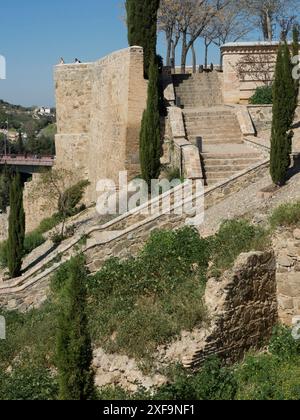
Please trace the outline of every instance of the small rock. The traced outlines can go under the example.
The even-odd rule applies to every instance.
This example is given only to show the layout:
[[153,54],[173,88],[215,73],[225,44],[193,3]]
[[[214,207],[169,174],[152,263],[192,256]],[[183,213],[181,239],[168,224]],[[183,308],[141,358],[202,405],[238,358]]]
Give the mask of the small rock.
[[293,233],[293,235],[296,240],[300,240],[300,229],[295,229]]
[[278,262],[279,266],[289,268],[293,266],[293,260],[285,254],[280,254],[278,258]]

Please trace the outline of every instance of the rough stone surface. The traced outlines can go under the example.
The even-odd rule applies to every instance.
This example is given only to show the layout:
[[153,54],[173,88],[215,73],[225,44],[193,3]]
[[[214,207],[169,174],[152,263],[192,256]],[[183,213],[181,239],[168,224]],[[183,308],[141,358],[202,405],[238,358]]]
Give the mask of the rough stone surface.
[[289,326],[293,324],[293,318],[299,316],[300,316],[300,273],[299,269],[300,263],[300,242],[299,229],[281,230],[277,231],[273,239],[273,247],[275,251],[277,259],[277,289],[279,309],[279,316],[281,321]]
[[[278,51],[278,43],[234,43],[230,44],[225,44],[221,49],[223,57],[223,66],[224,82],[223,94],[225,103],[248,103],[249,99],[253,94],[256,88],[264,84],[264,80],[268,82],[272,81],[273,75],[273,68],[275,68],[277,49]],[[264,77],[261,73],[259,78],[256,71],[251,71],[249,66],[245,65],[243,74],[238,74],[237,69],[237,65],[242,59],[242,62],[247,62],[247,56],[252,55],[252,60],[259,60],[264,55],[268,55],[270,58],[270,71],[269,71],[261,65],[260,68],[261,69],[260,73],[264,72]]]
[[167,378],[159,374],[154,374],[150,376],[143,374],[137,364],[136,360],[128,358],[127,356],[114,354],[106,354],[103,349],[100,348],[94,351],[94,357],[93,364],[96,374],[95,380],[96,384],[99,388],[107,386],[118,386],[130,392],[135,392],[142,388],[149,390],[154,387],[159,387],[167,382]]
[[245,353],[251,349],[255,350],[260,349],[267,343],[272,333],[273,328],[278,321],[278,310],[276,288],[276,262],[273,251],[253,252],[241,255],[237,260],[233,269],[225,273],[220,280],[213,278],[209,280],[205,294],[205,301],[211,321],[211,326],[204,339],[183,358],[183,362],[186,367],[195,367],[201,364],[208,356],[216,354],[225,359],[234,362],[242,359]]
[[[56,167],[74,171],[80,179],[88,179],[91,183],[85,197],[86,205],[97,201],[98,196],[96,187],[99,180],[110,179],[117,181],[120,171],[128,171],[129,180],[140,173],[139,162],[139,137],[142,115],[146,105],[147,93],[147,82],[144,78],[143,65],[143,49],[139,47],[133,47],[114,53],[94,63],[65,65],[60,65],[55,68],[55,81],[57,116],[56,157]],[[40,202],[34,203],[27,200],[25,196],[25,207],[35,214],[35,218],[29,215],[27,222],[28,230],[32,230],[37,226],[44,216],[41,212]],[[27,188],[30,196],[30,183]]]

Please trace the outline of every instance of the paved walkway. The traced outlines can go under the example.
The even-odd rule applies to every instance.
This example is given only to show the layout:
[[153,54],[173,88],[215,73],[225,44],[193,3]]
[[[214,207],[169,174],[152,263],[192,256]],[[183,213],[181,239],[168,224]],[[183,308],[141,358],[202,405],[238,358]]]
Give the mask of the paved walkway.
[[239,192],[232,195],[213,207],[207,210],[205,214],[205,221],[199,230],[202,235],[207,236],[214,234],[218,231],[220,224],[225,220],[236,218],[244,216],[249,216],[254,222],[259,223],[265,222],[274,209],[281,205],[281,204],[300,200],[300,167],[299,172],[290,179],[285,187],[281,189],[270,199],[262,199],[257,196],[258,191],[272,184],[270,176],[263,177],[259,182],[253,184]]

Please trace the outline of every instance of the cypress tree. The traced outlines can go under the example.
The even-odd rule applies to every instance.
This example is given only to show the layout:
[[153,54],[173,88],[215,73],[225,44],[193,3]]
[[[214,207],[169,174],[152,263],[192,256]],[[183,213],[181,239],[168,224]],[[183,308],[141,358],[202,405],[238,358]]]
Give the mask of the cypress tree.
[[59,396],[60,400],[79,400],[83,401],[93,399],[94,395],[94,374],[91,366],[93,357],[91,341],[88,329],[88,322],[86,312],[86,289],[87,273],[85,267],[83,257],[78,257],[71,260],[68,265],[66,281],[60,292],[60,309],[58,317],[58,329],[56,358],[59,375]]
[[295,109],[294,103],[295,101],[295,86],[292,74],[292,66],[289,46],[285,42],[280,44],[277,59],[275,74],[275,81],[273,87],[273,117],[272,126],[271,149],[271,174],[274,184],[280,186],[285,183],[287,174],[290,164],[290,156],[292,148],[292,143],[293,133],[291,129],[293,124]]
[[[292,57],[299,57],[299,27],[298,25],[294,25],[293,30],[293,34],[292,53]],[[296,78],[294,82],[295,84],[295,102],[294,104],[295,108],[295,112],[298,105],[299,91],[299,78]],[[299,59],[298,58],[297,63],[299,63]]]
[[10,204],[9,227],[9,234],[7,251],[9,274],[13,278],[21,276],[22,260],[24,253],[25,225],[25,215],[23,205],[23,187],[20,175],[18,173],[13,180],[10,189]]
[[148,78],[149,74],[149,69],[152,55],[156,56],[157,32],[157,15],[160,3],[160,0],[126,0],[127,21],[128,31],[128,41],[130,46],[141,46],[144,50],[144,69],[145,77]]
[[20,131],[18,135],[18,139],[17,148],[18,154],[24,154],[25,150],[24,146],[23,137],[21,131]]
[[150,187],[152,179],[157,179],[159,175],[160,171],[161,142],[160,133],[159,95],[158,84],[159,86],[159,73],[157,64],[154,57],[152,57],[149,70],[148,98],[147,102],[147,106],[143,116],[140,137],[140,158],[142,178],[145,180]]

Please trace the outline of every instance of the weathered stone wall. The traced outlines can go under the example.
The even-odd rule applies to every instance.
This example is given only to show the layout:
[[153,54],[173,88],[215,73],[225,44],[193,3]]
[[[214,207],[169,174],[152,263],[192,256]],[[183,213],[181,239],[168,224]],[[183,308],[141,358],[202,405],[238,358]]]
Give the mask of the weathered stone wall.
[[298,316],[300,316],[300,229],[293,230],[282,230],[277,232],[273,239],[273,245],[277,259],[277,284],[278,292],[279,314],[280,320],[289,326],[293,324],[293,318]]
[[[253,94],[256,88],[265,84],[273,81],[278,47],[278,42],[258,42],[254,43],[248,42],[230,43],[221,47],[221,51],[223,56],[223,94],[225,103],[248,103],[249,99]],[[237,67],[238,63],[244,63],[241,67],[241,72],[237,72]]]
[[[77,180],[88,179],[91,184],[86,193],[84,200],[87,205],[97,200],[97,194],[96,187],[98,180],[107,178],[117,180],[120,171],[128,171],[128,177],[132,178],[140,173],[139,160],[139,137],[142,115],[146,105],[147,95],[147,83],[144,78],[143,63],[143,49],[139,47],[133,47],[114,53],[95,63],[63,65],[55,66],[55,81],[57,116],[56,157],[55,167],[59,169],[63,168],[76,174]],[[28,211],[27,224],[29,230],[36,228],[44,216],[38,199],[36,203],[29,199],[31,187],[29,183],[26,189],[25,206]]]
[[43,193],[39,194],[38,190],[39,188],[39,174],[33,174],[31,182],[25,183],[23,195],[24,205],[24,209],[26,217],[26,233],[31,232],[38,227],[41,221],[53,215],[57,209],[57,203],[53,203],[52,207],[47,199]]
[[120,172],[125,170],[129,171],[129,178],[139,174],[139,135],[142,115],[146,105],[147,91],[147,84],[143,76],[143,50],[139,47],[133,47],[112,54],[99,61],[90,64],[57,66],[55,72],[58,126],[58,133],[56,137],[57,153],[56,164],[58,168],[76,169],[82,178],[88,178],[91,183],[87,196],[87,201],[94,202],[97,198],[96,185],[98,180],[107,178],[117,180]]
[[269,131],[271,130],[272,122],[272,105],[248,105],[247,107],[250,115],[255,126],[258,135],[262,133],[262,132]]
[[247,351],[260,349],[269,342],[274,327],[278,321],[278,309],[276,287],[276,261],[273,251],[253,252],[241,255],[237,260],[232,270],[227,271],[220,279],[211,278],[208,282],[205,294],[205,301],[211,321],[211,327],[202,343],[195,347],[190,354],[183,358],[183,362],[186,367],[198,367],[209,355],[217,355],[231,362],[241,361]]
[[[272,121],[272,105],[248,105],[247,108],[255,127],[259,143],[270,148],[270,144]],[[294,154],[299,154],[300,150],[300,107],[299,105],[296,111],[293,130],[294,134],[292,145],[292,150]]]

